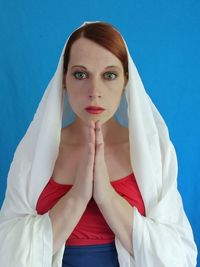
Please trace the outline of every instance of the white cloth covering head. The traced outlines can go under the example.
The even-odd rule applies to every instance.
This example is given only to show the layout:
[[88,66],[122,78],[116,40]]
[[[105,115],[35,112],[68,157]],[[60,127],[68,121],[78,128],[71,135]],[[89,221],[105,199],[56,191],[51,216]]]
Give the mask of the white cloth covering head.
[[[141,80],[124,39],[123,40],[127,50],[129,79],[118,110],[115,115],[117,121],[129,129],[130,155],[132,168],[145,204],[146,216],[142,216],[134,206],[133,209],[133,229],[132,234],[133,258],[123,246],[116,236],[115,240],[120,267],[151,267],[158,266],[173,267],[191,267],[196,266],[197,249],[194,241],[192,229],[184,211],[181,197],[177,189],[177,160],[175,150],[170,140],[166,124],[145,90]],[[43,189],[50,179],[59,150],[61,128],[73,121],[74,115],[67,100],[67,93],[62,89],[63,67],[63,56],[68,38],[62,51],[56,71],[48,85],[30,125],[26,133],[18,145],[16,150],[8,173],[6,195],[0,213],[0,258],[2,267],[61,267],[65,244],[53,255],[52,248],[53,244],[52,227],[48,213],[41,215],[37,214],[36,203]],[[82,23],[81,27],[88,23],[95,23],[101,21],[87,22]]]

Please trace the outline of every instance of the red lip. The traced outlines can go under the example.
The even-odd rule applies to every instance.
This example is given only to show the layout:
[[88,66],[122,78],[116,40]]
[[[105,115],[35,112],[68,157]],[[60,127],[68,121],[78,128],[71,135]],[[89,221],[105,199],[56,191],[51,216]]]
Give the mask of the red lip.
[[99,114],[105,111],[102,109],[86,109],[87,112],[93,114]]
[[102,107],[98,106],[89,106],[84,109],[88,110],[106,110]]

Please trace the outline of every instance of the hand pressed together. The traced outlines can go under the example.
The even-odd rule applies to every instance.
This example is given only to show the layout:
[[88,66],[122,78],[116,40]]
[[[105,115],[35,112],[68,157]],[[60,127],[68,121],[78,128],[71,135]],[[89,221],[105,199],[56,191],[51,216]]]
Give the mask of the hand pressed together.
[[87,204],[92,197],[98,205],[103,204],[112,199],[116,193],[110,182],[109,176],[107,168],[105,161],[104,152],[104,143],[100,120],[96,122],[92,121],[91,120],[87,126],[88,132],[88,139],[84,148],[83,154],[80,163],[77,167],[77,170],[74,184],[71,190],[71,194],[77,197],[82,201]]
[[96,203],[98,204],[102,204],[113,197],[116,193],[110,182],[110,180],[107,168],[105,161],[104,152],[104,142],[101,125],[102,127],[101,121],[97,121],[95,124],[95,129],[93,132],[92,140],[96,141],[92,143],[95,145],[94,162],[93,189],[93,197]]

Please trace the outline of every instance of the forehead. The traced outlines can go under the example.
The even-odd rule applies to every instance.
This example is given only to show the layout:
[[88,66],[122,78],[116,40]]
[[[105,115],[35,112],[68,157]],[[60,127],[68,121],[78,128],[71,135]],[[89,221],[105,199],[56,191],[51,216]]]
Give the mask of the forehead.
[[113,54],[109,51],[103,47],[90,40],[86,38],[81,38],[76,41],[73,44],[71,48],[70,55],[70,60],[69,64],[70,66],[75,65],[84,65],[93,67],[98,68],[103,68],[106,66],[111,65],[115,65],[121,68],[123,67],[120,60]]

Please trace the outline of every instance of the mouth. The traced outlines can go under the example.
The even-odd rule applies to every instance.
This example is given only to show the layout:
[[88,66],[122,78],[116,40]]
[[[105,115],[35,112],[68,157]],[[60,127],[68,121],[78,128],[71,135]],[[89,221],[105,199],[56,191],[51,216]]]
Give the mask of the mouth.
[[102,107],[98,106],[89,106],[85,108],[86,111],[91,114],[99,114],[103,112],[104,111],[106,110]]
[[97,106],[91,105],[89,106],[88,106],[84,109],[91,109],[100,110],[104,110],[104,108],[100,106]]
[[93,114],[99,114],[105,111],[104,109],[85,109],[88,113]]

